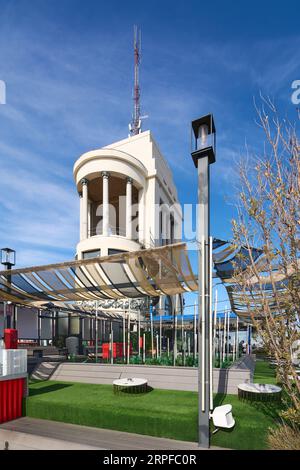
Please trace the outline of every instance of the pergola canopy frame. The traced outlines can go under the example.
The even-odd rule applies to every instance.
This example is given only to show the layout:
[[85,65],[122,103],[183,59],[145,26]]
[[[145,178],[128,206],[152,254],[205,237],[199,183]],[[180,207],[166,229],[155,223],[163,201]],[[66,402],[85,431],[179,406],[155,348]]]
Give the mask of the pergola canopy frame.
[[139,298],[149,296],[172,295],[197,290],[197,281],[192,271],[184,242],[166,246],[134,252],[124,253],[98,258],[79,260],[0,272],[0,296],[3,300],[41,307],[46,302],[58,303],[62,304],[103,299]]

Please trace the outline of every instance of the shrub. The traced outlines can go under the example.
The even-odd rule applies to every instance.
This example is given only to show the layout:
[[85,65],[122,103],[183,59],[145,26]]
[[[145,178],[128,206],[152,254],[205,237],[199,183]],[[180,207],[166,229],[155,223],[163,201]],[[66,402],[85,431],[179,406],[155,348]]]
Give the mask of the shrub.
[[286,423],[276,428],[269,430],[268,438],[267,436],[268,447],[273,450],[300,450],[300,429],[295,426],[288,426]]
[[57,335],[59,336],[55,336],[53,340],[53,346],[57,347],[57,348],[61,349],[65,347],[65,341],[67,336],[65,335]]
[[289,408],[281,413],[282,418],[294,427],[296,427],[300,428],[300,411],[292,407]]

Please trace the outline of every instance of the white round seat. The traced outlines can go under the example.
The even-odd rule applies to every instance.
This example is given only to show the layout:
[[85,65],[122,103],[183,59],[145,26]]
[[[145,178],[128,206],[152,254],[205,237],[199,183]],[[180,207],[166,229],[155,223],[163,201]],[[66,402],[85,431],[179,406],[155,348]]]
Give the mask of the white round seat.
[[142,378],[125,378],[123,379],[118,379],[114,381],[113,380],[113,385],[119,386],[132,387],[144,385],[147,383],[147,380]]
[[148,382],[146,379],[142,378],[124,378],[122,379],[118,379],[113,381],[114,392],[117,393],[117,392],[138,393],[142,393],[147,391],[148,386]]
[[271,393],[277,393],[281,392],[282,388],[272,384],[249,383],[248,383],[241,383],[243,384],[239,384],[238,388],[246,392],[257,393],[259,394],[264,393],[268,394]]
[[238,385],[238,395],[240,399],[252,400],[259,401],[269,401],[276,400],[280,399],[282,389],[278,386],[271,384],[249,383],[243,383]]

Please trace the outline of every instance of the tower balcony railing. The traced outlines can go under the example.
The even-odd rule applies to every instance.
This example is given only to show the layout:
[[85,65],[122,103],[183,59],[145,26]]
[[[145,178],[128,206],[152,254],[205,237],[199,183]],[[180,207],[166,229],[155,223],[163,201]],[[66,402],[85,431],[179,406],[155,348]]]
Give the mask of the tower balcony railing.
[[[140,244],[142,248],[150,249],[155,247],[156,245],[154,238],[150,231],[150,238],[147,242],[144,238],[140,239],[138,235],[130,239]],[[108,229],[108,236],[115,236],[119,237],[126,238],[126,229],[122,227],[118,227],[110,225]],[[102,226],[94,226],[89,229],[88,233],[88,237],[103,236]],[[159,245],[166,245],[174,242],[173,238],[172,240],[160,240]]]
[[[114,226],[109,226],[108,229],[108,236],[112,235],[113,236],[117,236],[126,237],[126,230],[123,228],[118,227]],[[103,235],[103,231],[101,227],[95,226],[96,227],[91,227],[89,230],[89,237],[94,236]]]
[[[125,228],[121,227],[111,226],[111,224],[108,228],[108,236],[118,236],[126,238],[126,232]],[[89,237],[103,235],[103,231],[101,227],[96,226],[91,228],[90,228],[88,232],[89,233]],[[133,240],[135,240],[134,237]]]

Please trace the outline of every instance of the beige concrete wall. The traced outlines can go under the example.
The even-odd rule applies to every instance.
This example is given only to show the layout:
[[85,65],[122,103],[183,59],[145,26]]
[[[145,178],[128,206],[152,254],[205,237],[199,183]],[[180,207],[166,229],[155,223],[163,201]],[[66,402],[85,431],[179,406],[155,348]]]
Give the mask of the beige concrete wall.
[[[150,386],[154,388],[175,390],[198,391],[198,370],[194,368],[151,366],[119,365],[93,364],[71,363],[62,363],[55,371],[51,379],[61,381],[65,381],[100,384],[112,384],[114,379],[129,377],[146,378]],[[251,368],[241,364],[229,369],[213,369],[213,389],[215,393],[227,393],[237,395],[238,391],[237,388],[240,383],[249,382],[253,379],[253,372]]]
[[130,240],[124,237],[111,235],[107,237],[101,235],[97,235],[83,240],[77,244],[78,259],[82,259],[82,253],[93,250],[101,249],[101,256],[108,256],[108,249],[114,249],[128,251],[136,251],[141,249],[140,244],[132,240]]

